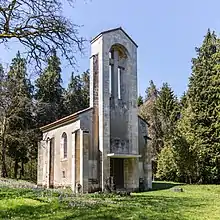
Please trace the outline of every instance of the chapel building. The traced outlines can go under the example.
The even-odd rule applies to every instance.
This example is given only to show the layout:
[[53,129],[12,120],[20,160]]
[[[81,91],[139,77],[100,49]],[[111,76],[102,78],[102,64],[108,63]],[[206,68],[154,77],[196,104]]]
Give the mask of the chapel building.
[[138,96],[137,85],[137,45],[122,28],[116,28],[101,33],[91,41],[90,74],[90,107],[61,119],[45,126],[41,128],[43,136],[38,148],[38,164],[37,185],[47,187],[71,187],[75,193],[79,185],[83,193],[99,190],[104,190],[106,182],[110,179],[115,185],[116,189],[124,189],[132,191],[138,190],[141,178],[144,182],[144,189],[152,188],[152,175],[151,152],[147,130],[149,124],[138,115],[137,96]]

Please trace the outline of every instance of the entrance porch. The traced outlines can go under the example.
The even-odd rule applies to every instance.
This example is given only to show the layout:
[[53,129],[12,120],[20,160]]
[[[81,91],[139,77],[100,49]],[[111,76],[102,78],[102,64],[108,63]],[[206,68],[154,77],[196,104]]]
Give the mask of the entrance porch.
[[116,190],[128,190],[132,191],[136,190],[139,186],[139,159],[140,155],[125,155],[109,154],[110,164],[110,176],[115,186]]

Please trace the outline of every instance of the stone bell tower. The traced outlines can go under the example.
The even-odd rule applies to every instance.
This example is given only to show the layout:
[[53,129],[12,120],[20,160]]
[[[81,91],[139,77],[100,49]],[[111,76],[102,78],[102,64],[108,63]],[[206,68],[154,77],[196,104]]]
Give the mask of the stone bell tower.
[[138,123],[137,100],[137,45],[122,28],[115,28],[101,33],[91,41],[91,52],[90,69],[91,73],[90,86],[90,106],[93,107],[93,148],[99,150],[99,174],[100,186],[104,189],[105,179],[111,176],[114,177],[116,185],[120,188],[137,188],[139,179],[138,160],[139,160],[138,149]]

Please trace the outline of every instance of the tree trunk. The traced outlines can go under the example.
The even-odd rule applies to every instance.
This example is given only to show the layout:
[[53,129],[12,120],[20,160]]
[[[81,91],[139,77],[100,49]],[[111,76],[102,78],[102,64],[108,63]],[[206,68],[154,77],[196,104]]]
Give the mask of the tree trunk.
[[24,164],[22,160],[21,165],[20,178],[21,180],[21,177],[24,177]]
[[2,164],[1,173],[1,177],[5,178],[8,177],[6,165],[6,148],[4,140],[4,139],[3,137],[2,148],[2,158],[1,156]]
[[19,179],[23,179],[21,178],[24,177],[24,164],[22,160],[21,164],[20,175]]
[[4,118],[2,125],[1,135],[2,137],[1,136],[2,140],[2,147],[1,145],[2,153],[2,158],[1,156],[2,164],[1,173],[1,177],[5,178],[8,177],[6,165],[6,151],[5,136],[5,131],[6,123],[6,119]]
[[17,179],[18,169],[18,160],[16,158],[14,166],[14,178]]

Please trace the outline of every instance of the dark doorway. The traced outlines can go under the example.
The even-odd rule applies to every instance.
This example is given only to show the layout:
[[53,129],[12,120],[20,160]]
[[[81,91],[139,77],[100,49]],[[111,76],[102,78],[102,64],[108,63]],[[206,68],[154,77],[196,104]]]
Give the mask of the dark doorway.
[[54,187],[54,139],[53,137],[50,141],[50,146],[49,153],[50,151],[49,164],[49,187],[52,188]]
[[116,187],[116,189],[120,189],[124,188],[124,159],[120,158],[111,158],[110,163],[110,175],[113,176],[115,185]]

